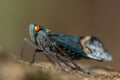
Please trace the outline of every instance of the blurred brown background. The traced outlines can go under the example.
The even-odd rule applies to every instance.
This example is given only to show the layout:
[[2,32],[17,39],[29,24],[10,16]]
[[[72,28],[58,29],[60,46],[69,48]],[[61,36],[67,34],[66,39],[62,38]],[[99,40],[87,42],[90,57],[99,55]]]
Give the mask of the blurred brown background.
[[[3,48],[11,53],[15,54],[17,57],[20,50],[20,48],[24,37],[29,37],[28,28],[29,23],[34,23],[42,25],[51,30],[57,32],[65,33],[70,34],[82,36],[80,35],[93,35],[98,37],[102,40],[106,47],[111,53],[113,56],[113,61],[100,63],[93,60],[89,61],[85,60],[78,61],[88,64],[93,64],[102,66],[107,65],[111,66],[112,68],[120,70],[120,43],[120,35],[119,37],[120,31],[120,1],[118,0],[0,0],[0,44]],[[25,57],[24,55],[25,60],[29,60],[31,59],[32,49],[28,44],[26,47],[25,53]],[[38,54],[37,58],[38,60],[36,61],[47,60],[44,58],[40,58],[44,55],[42,54]]]

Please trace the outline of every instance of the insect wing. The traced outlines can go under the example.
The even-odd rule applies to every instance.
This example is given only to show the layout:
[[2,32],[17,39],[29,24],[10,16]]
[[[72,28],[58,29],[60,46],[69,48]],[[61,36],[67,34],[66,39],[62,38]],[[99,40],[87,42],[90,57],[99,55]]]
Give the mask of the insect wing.
[[48,36],[51,41],[56,43],[64,48],[68,49],[75,52],[80,54],[86,56],[86,55],[82,49],[82,47],[80,43],[80,38],[79,37],[70,35],[64,34],[54,32],[50,32],[49,31]]

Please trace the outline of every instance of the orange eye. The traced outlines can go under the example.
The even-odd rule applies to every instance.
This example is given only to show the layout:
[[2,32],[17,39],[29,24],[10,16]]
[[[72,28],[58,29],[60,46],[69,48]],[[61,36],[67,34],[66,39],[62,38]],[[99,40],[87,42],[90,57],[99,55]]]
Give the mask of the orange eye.
[[35,31],[39,31],[40,30],[40,26],[35,26]]

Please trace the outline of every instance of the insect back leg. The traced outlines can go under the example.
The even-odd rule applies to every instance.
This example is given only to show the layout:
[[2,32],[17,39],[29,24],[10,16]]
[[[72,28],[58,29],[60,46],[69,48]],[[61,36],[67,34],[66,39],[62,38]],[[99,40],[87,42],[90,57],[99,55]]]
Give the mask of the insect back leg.
[[49,56],[51,56],[55,59],[62,70],[64,70],[64,69],[60,63],[61,62],[59,58],[57,57],[56,53],[51,51],[50,52],[46,52],[46,50],[44,53]]
[[68,67],[69,66],[70,68],[74,68],[69,64],[63,59],[58,56],[57,57],[58,59]]
[[77,69],[78,70],[89,74],[89,72],[85,70],[78,65],[65,53],[60,47],[55,44],[55,47],[65,56],[66,56],[75,67],[76,68],[71,68],[73,69]]

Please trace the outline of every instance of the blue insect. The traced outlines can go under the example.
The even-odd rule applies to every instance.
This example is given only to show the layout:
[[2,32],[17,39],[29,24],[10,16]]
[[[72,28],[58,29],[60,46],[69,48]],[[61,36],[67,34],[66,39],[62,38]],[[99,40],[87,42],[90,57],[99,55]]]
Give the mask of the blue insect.
[[[54,32],[50,31],[42,26],[41,26],[34,24],[30,24],[29,27],[29,32],[31,39],[25,38],[24,41],[21,52],[19,57],[21,60],[23,56],[24,46],[26,42],[28,43],[35,48],[35,50],[33,54],[33,57],[31,63],[34,63],[36,54],[36,52],[43,52],[50,60],[50,56],[54,58],[57,62],[59,66],[60,66],[63,71],[64,69],[61,64],[62,63],[66,65],[66,66],[72,68],[70,69],[75,69],[86,73],[90,73],[89,72],[85,70],[75,63],[73,60],[82,58],[81,57],[81,56],[94,59],[100,61],[110,61],[112,60],[112,56],[109,53],[104,47],[104,46],[101,41],[97,38],[92,36],[81,36],[81,37],[65,34]],[[65,60],[66,59],[70,60],[69,61],[69,62]],[[61,58],[61,56],[63,57],[65,58]]]

